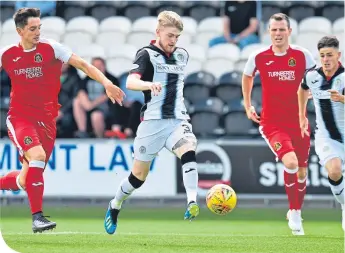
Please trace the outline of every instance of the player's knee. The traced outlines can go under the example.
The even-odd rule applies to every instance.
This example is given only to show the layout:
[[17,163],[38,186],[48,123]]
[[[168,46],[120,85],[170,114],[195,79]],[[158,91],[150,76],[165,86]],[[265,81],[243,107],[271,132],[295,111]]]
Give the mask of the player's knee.
[[182,155],[181,158],[181,164],[183,165],[190,162],[196,162],[196,156],[195,151],[188,151]]
[[326,164],[326,168],[328,169],[328,174],[329,178],[335,181],[339,180],[341,178],[342,174],[342,164],[340,160],[341,159],[333,159]]
[[36,161],[46,161],[46,154],[42,146],[35,146],[26,152],[26,155],[29,159],[31,161],[35,160]]
[[136,189],[140,188],[143,185],[144,181],[139,179],[132,173],[131,173],[128,178],[129,183]]
[[299,168],[298,173],[297,171],[297,175],[298,179],[302,180],[306,178],[307,174],[307,172],[306,168]]
[[295,169],[298,167],[298,160],[294,152],[290,152],[286,154],[285,154],[282,159],[284,166],[288,169],[294,170]]

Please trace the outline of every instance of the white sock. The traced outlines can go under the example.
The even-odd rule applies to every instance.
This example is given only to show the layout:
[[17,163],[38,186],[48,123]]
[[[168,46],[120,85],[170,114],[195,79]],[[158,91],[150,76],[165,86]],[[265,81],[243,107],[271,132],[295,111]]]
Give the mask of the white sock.
[[116,209],[121,209],[121,208],[123,201],[129,197],[135,189],[130,183],[128,179],[129,178],[125,178],[121,183],[114,198],[111,202],[111,208]]
[[[344,205],[344,196],[345,198],[344,191],[344,183],[343,176],[336,182],[335,182],[329,179],[330,183],[330,187],[333,194],[335,198],[340,204]],[[333,184],[336,183],[336,185]]]
[[197,163],[195,162],[188,162],[183,165],[182,168],[183,177],[183,181],[187,196],[187,203],[191,202],[192,201],[196,202],[197,196],[198,176],[197,167]]

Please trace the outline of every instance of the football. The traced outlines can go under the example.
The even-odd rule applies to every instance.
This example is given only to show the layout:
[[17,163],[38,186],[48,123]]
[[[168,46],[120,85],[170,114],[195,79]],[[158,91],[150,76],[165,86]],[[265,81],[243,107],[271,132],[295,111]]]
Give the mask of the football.
[[236,207],[237,201],[237,197],[235,192],[229,185],[221,184],[217,184],[210,188],[206,196],[206,203],[209,210],[218,215],[225,215],[229,213]]

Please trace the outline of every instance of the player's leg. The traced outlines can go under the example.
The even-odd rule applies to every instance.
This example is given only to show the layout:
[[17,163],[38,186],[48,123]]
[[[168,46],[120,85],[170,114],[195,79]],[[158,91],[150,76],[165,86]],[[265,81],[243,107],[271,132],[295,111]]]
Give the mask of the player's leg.
[[14,191],[21,190],[25,190],[25,186],[26,176],[29,166],[28,162],[24,159],[23,162],[21,170],[13,171],[0,178],[0,190],[9,190]]
[[104,136],[105,124],[105,120],[104,113],[100,110],[95,110],[91,113],[90,118],[91,116],[91,122],[94,133],[95,134],[97,138],[103,138]]
[[[105,216],[104,225],[105,229],[108,234],[114,234],[117,227],[117,221],[120,210],[121,210],[123,201],[129,197],[134,191],[142,186],[149,172],[151,163],[157,154],[164,146],[165,141],[169,133],[167,125],[169,121],[165,120],[152,120],[150,121],[144,121],[140,124],[137,132],[137,136],[134,141],[134,160],[131,174],[120,183],[115,196],[110,202]],[[155,134],[151,135],[154,130]]]
[[198,216],[200,210],[197,201],[198,172],[197,170],[196,155],[195,153],[197,145],[197,140],[192,131],[192,126],[187,122],[184,121],[179,123],[174,131],[169,137],[166,142],[166,148],[174,153],[181,160],[182,168],[183,181],[186,192],[187,198],[187,209],[184,216],[185,219],[191,220]]
[[[74,99],[73,104],[73,114],[78,130],[78,135],[82,137],[86,137],[87,135],[87,112],[84,108],[83,100],[85,100],[88,98],[78,96]],[[82,95],[85,96],[87,95]]]
[[269,145],[273,153],[283,162],[284,166],[284,181],[285,189],[288,199],[289,203],[290,217],[289,222],[289,226],[292,231],[300,231],[302,224],[300,216],[297,210],[298,206],[298,184],[297,180],[298,164],[298,160],[293,147],[291,139],[287,132],[282,129],[277,128],[272,126],[261,126],[260,131],[263,137]]

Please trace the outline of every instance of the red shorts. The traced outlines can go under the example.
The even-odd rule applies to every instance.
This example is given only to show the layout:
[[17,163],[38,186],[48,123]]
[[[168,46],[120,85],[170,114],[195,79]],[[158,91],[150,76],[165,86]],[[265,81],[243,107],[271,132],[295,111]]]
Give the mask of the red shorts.
[[24,152],[29,150],[31,148],[40,145],[42,146],[46,154],[46,162],[48,161],[51,154],[53,150],[56,137],[56,122],[54,121],[45,122],[30,120],[22,118],[15,117],[9,116],[6,122],[8,130],[8,135],[11,140],[18,149],[20,156],[20,161],[23,162],[24,156]]
[[302,139],[300,128],[283,128],[276,126],[269,125],[260,126],[260,132],[265,140],[269,145],[272,151],[276,156],[277,158],[281,160],[283,156],[287,153],[291,152],[295,152],[298,160],[298,167],[307,167],[309,157],[310,145],[310,137],[305,135]]

